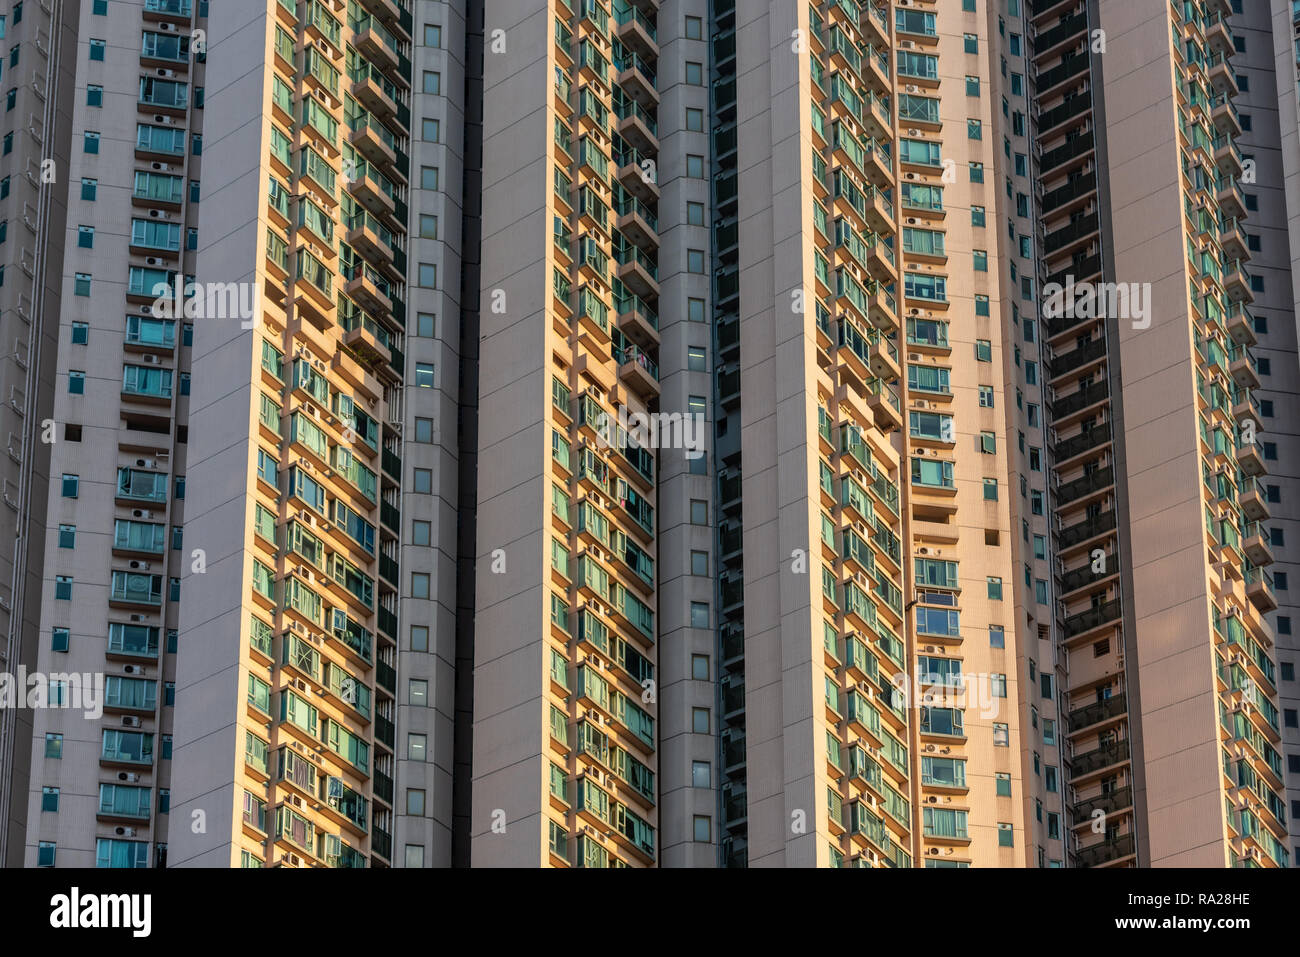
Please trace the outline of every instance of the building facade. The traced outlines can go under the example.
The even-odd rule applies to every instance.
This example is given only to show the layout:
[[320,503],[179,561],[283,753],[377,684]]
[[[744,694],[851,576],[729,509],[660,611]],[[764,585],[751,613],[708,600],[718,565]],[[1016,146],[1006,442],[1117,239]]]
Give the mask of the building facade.
[[1295,699],[1286,573],[1291,462],[1284,415],[1294,407],[1297,77],[1291,4],[1239,11],[1227,0],[925,0],[804,4],[726,0],[455,0],[236,0],[210,21],[204,1],[89,2],[12,9],[0,45],[21,117],[0,165],[0,330],[11,442],[4,495],[18,548],[0,608],[9,620],[5,665],[55,677],[55,703],[71,702],[75,675],[104,676],[103,715],[62,707],[3,711],[7,860],[34,866],[1070,867],[1288,866]]

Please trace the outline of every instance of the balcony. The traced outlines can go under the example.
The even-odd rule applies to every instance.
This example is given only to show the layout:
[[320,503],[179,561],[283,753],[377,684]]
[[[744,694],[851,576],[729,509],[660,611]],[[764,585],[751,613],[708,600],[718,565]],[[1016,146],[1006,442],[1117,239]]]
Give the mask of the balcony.
[[1260,613],[1266,614],[1277,609],[1278,603],[1275,592],[1273,579],[1270,573],[1263,568],[1248,565],[1245,570],[1246,594]]
[[1068,715],[1068,724],[1070,733],[1074,733],[1107,720],[1123,715],[1127,709],[1127,701],[1124,692],[1072,711]]
[[1105,566],[1101,572],[1094,571],[1091,560],[1081,567],[1062,574],[1059,579],[1059,592],[1062,597],[1092,585],[1103,582],[1117,574],[1119,570],[1119,557],[1115,554],[1108,554],[1105,560]]
[[1067,641],[1091,632],[1099,628],[1118,622],[1122,616],[1120,599],[1112,599],[1088,610],[1065,618],[1063,624],[1063,636]]
[[1086,799],[1075,804],[1071,807],[1072,823],[1076,826],[1091,822],[1095,811],[1100,810],[1108,816],[1133,805],[1133,797],[1132,788],[1124,787],[1092,798]]
[[1255,521],[1245,523],[1242,536],[1244,553],[1251,563],[1256,566],[1266,566],[1274,563],[1274,557],[1271,547],[1271,541],[1268,528]]
[[1110,442],[1112,437],[1110,422],[1102,422],[1072,437],[1056,442],[1053,446],[1053,453],[1058,466]]
[[1039,155],[1039,175],[1044,178],[1054,171],[1071,165],[1094,152],[1094,137],[1091,130],[1074,136],[1068,136],[1065,143],[1052,149],[1044,151]]
[[622,348],[612,350],[613,357],[618,364],[618,376],[647,403],[658,397],[660,393],[657,364],[649,354],[635,345],[629,344]]
[[1091,384],[1075,392],[1053,402],[1051,406],[1053,422],[1059,427],[1060,420],[1064,419],[1108,399],[1110,395],[1108,382],[1103,380]]
[[1073,777],[1079,777],[1090,774],[1130,759],[1130,741],[1123,739],[1077,756],[1069,760],[1069,768]]
[[1057,535],[1058,549],[1063,551],[1090,540],[1115,529],[1116,525],[1115,512],[1107,511],[1061,530]]
[[1097,185],[1096,173],[1090,172],[1072,179],[1064,185],[1042,193],[1039,198],[1041,213],[1045,216],[1065,209],[1078,200],[1090,197],[1095,193]]
[[1080,867],[1098,867],[1135,854],[1135,839],[1133,833],[1084,847],[1080,847],[1075,853],[1075,864]]
[[1088,342],[1070,351],[1054,356],[1050,365],[1052,378],[1057,379],[1081,369],[1086,366],[1104,359],[1107,354],[1107,343],[1105,338],[1100,338]]

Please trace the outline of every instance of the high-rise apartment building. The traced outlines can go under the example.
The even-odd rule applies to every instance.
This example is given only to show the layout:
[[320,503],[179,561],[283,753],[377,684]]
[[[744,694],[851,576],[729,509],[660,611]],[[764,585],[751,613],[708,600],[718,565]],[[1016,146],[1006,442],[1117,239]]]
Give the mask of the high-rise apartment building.
[[16,530],[5,668],[105,677],[103,716],[62,708],[3,712],[8,860],[51,866],[813,866],[898,867],[1288,866],[1287,777],[1295,710],[1286,571],[1291,462],[1284,414],[1294,407],[1297,81],[1291,4],[1243,12],[1224,0],[927,0],[806,3],[723,0],[233,0],[209,21],[207,2],[165,0],[44,7],[2,14],[0,89],[24,119],[0,163],[0,330],[11,439],[1,520]]

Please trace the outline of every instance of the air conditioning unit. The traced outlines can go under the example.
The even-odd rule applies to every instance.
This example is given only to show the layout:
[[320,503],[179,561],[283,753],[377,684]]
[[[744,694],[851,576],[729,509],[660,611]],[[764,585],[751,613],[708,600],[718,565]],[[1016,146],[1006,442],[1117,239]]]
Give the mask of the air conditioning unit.
[[155,354],[145,354],[142,358],[142,362],[147,365],[156,365],[160,363],[159,357]]
[[132,614],[129,619],[133,622],[139,622],[145,620],[145,616],[140,614]]
[[152,567],[149,562],[140,560],[133,560],[129,562],[129,567],[133,570],[146,571]]
[[152,511],[141,509],[133,509],[131,514],[133,518],[149,519],[153,518]]
[[131,728],[141,728],[141,719],[138,717],[129,715],[122,718],[122,722],[123,726]]
[[139,781],[139,775],[134,772],[124,772],[126,771],[118,773],[117,779],[122,782],[131,783],[135,783]]
[[140,458],[135,460],[134,466],[144,468],[155,468],[156,463],[154,459]]
[[118,836],[133,837],[137,830],[133,827],[119,826],[114,828],[114,834]]
[[176,74],[174,70],[160,68],[156,70],[156,75],[165,78],[175,78]]
[[145,667],[141,665],[129,664],[124,666],[123,670],[125,674],[136,675],[141,675],[145,674]]

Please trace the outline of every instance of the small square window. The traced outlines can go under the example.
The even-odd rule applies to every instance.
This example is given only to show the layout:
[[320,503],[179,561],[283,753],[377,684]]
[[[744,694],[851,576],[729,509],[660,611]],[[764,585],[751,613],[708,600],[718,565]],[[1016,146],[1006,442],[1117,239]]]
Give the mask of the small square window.
[[419,234],[421,238],[430,239],[438,239],[438,218],[436,215],[424,214],[420,214],[419,221]]
[[417,315],[416,336],[426,338],[435,338],[435,319],[433,315],[421,313]]
[[407,814],[411,816],[423,816],[425,807],[425,802],[426,792],[422,789],[407,788],[406,799]]
[[87,273],[75,273],[74,278],[74,295],[82,297],[87,297],[91,296],[92,275]]
[[410,679],[408,686],[408,704],[420,707],[427,707],[428,703],[428,681],[424,679]]
[[423,388],[434,388],[434,366],[429,363],[416,363],[415,368],[415,378],[414,383],[416,387]]
[[59,805],[60,789],[56,787],[42,787],[42,800],[41,811],[46,812],[57,813],[59,809]]
[[69,498],[77,498],[79,489],[79,476],[74,474],[64,473],[62,476],[62,497]]
[[694,680],[709,681],[710,669],[709,656],[702,654],[693,654],[691,658],[692,672],[692,677]]
[[428,599],[430,596],[430,575],[427,573],[412,573],[411,586],[411,597],[418,599]]
[[436,143],[440,141],[440,120],[433,118],[424,118],[422,121],[422,141]]
[[688,224],[694,226],[705,226],[705,208],[703,203],[687,202],[687,216]]
[[685,19],[685,39],[698,40],[703,39],[703,19],[699,17],[686,16]]
[[685,82],[689,85],[694,85],[699,86],[703,85],[703,63],[688,61],[685,64]]
[[66,627],[53,627],[51,635],[51,649],[55,652],[68,652],[70,644],[70,629]]
[[1000,796],[1011,797],[1011,776],[1007,773],[996,773],[996,795]]
[[60,733],[45,733],[45,744],[44,757],[51,759],[61,759],[63,747],[63,735]]
[[54,867],[56,856],[56,843],[41,841],[38,845],[38,854],[37,867]]
[[711,843],[711,817],[697,815],[693,817],[693,836],[695,842],[706,843]]
[[73,394],[80,395],[84,394],[85,382],[85,372],[76,370],[70,370],[68,376],[68,390],[69,394]]
[[81,178],[81,199],[87,201],[95,201],[97,194],[97,180],[92,178]]
[[706,708],[692,708],[692,727],[693,733],[706,734],[710,734],[710,711]]
[[91,61],[104,61],[105,57],[105,40],[92,38],[89,41],[89,57]]
[[87,86],[87,96],[86,105],[89,107],[102,107],[103,103],[103,86],[91,84]]
[[410,643],[412,651],[421,652],[427,652],[429,631],[427,626],[416,625],[412,625],[410,631]]
[[424,25],[424,45],[430,47],[441,48],[441,25],[431,24]]
[[71,549],[75,547],[76,530],[76,525],[60,524],[58,532],[58,547]]
[[435,95],[440,95],[441,91],[441,77],[439,73],[430,71],[424,71],[422,78],[422,92],[426,94]]
[[711,788],[711,764],[707,761],[693,761],[692,766],[692,788]]
[[707,603],[701,602],[690,602],[690,627],[705,629],[709,628],[709,607]]
[[429,546],[431,539],[431,522],[416,520],[412,526],[412,544],[422,546]]
[[431,494],[432,490],[432,471],[428,469],[415,468],[413,474],[413,489],[416,493],[425,494]]
[[697,576],[708,576],[709,572],[709,557],[707,551],[691,551],[691,574]]
[[58,600],[71,600],[74,580],[72,576],[66,576],[60,575],[55,577],[56,584],[54,597]]
[[407,759],[415,761],[425,761],[426,749],[427,738],[425,734],[408,733]]
[[691,524],[700,525],[708,525],[708,502],[705,500],[691,500],[690,505],[690,520]]

